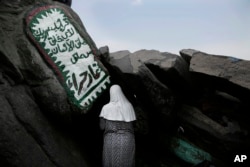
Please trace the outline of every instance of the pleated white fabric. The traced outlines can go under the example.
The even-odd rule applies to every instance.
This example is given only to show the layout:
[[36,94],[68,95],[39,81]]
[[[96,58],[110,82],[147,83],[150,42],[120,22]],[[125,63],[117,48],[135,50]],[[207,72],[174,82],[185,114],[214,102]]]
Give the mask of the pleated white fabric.
[[115,121],[119,121],[130,122],[136,120],[136,118],[133,106],[132,105],[127,99],[123,93],[121,87],[118,85],[112,85],[110,89],[110,101],[108,104],[104,105],[99,116],[104,118],[105,119]]

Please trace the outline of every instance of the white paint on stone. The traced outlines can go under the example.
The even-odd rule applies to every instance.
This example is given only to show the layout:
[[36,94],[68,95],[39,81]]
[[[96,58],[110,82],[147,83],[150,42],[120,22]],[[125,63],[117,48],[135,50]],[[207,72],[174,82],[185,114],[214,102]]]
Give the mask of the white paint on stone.
[[93,100],[97,98],[97,93],[101,93],[106,88],[106,84],[110,82],[109,77],[94,58],[94,56],[90,47],[78,32],[75,27],[71,24],[69,19],[61,9],[55,8],[50,8],[40,12],[30,21],[30,29],[32,33],[36,40],[54,62],[60,70],[63,75],[66,87],[71,94],[73,94],[74,99],[74,103],[76,103],[82,107],[86,107],[86,106],[91,104]]

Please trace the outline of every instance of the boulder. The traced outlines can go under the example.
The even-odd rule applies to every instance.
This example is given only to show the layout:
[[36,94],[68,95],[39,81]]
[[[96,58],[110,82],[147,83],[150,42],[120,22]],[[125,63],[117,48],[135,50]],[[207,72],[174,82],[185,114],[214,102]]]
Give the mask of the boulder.
[[[188,65],[180,56],[166,52],[160,52],[156,50],[140,50],[133,53],[131,53],[128,51],[121,51],[115,52],[110,54],[111,59],[110,63],[115,66],[121,68],[122,72],[132,73],[137,74],[139,70],[139,68],[142,64],[149,65],[157,66],[157,67],[166,72],[172,70],[176,72],[176,74],[186,80],[189,80],[188,67],[189,69]],[[124,65],[128,65],[126,66],[124,68]]]
[[87,162],[83,155],[82,151],[78,149],[76,144],[74,144],[74,140],[70,139],[65,133],[61,133],[61,130],[55,128],[42,113],[35,101],[29,88],[22,86],[16,86],[5,92],[1,92],[1,106],[3,106],[0,110],[1,115],[0,117],[1,123],[0,136],[0,146],[1,164],[6,164],[3,166],[39,166],[43,167],[52,166],[50,167],[59,166],[88,166]]
[[[128,51],[121,51],[115,52],[110,54],[110,59],[109,64],[114,68],[120,71],[125,76],[130,76],[132,75],[140,79],[138,81],[144,81],[140,84],[145,86],[145,88],[149,90],[146,91],[151,93],[150,97],[154,97],[156,103],[162,101],[161,99],[168,99],[166,103],[171,108],[173,107],[175,94],[180,94],[180,92],[190,90],[191,88],[191,83],[188,64],[183,60],[180,56],[166,52],[161,52],[154,50],[140,50],[133,53],[131,53]],[[159,92],[166,92],[164,96],[161,97],[161,93],[158,93],[150,87],[160,87]],[[132,79],[126,79],[129,83]],[[160,97],[156,100],[156,96]],[[157,103],[156,106],[160,106]],[[132,83],[129,85],[133,85]],[[168,96],[169,98],[165,97]]]
[[250,90],[250,61],[248,61],[232,57],[226,56],[222,56],[207,54],[202,52],[198,52],[198,53],[193,54],[190,64],[190,69],[191,71],[208,75],[224,79],[232,83],[247,89]]
[[[81,114],[95,109],[84,110],[72,102],[69,95],[57,74],[44,56],[44,51],[39,48],[34,41],[32,41],[28,33],[27,17],[32,9],[42,9],[42,6],[52,6],[65,11],[84,38],[86,38],[101,68],[104,68],[98,58],[99,52],[91,38],[88,34],[76,13],[69,7],[61,3],[50,0],[9,1],[3,0],[0,6],[1,18],[0,33],[1,37],[0,42],[0,102],[1,106],[0,113],[0,162],[1,166],[37,166],[41,167],[64,166],[100,166],[100,160],[90,162],[91,157],[95,157],[95,159],[101,159],[100,154],[96,154],[96,150],[101,146],[101,141],[93,139],[101,133],[98,130],[98,121],[90,121]],[[91,125],[96,122],[97,127],[92,126],[88,128],[89,132],[96,130],[98,131],[91,137],[86,129],[86,124]],[[98,143],[88,144],[90,137]],[[84,122],[78,121],[79,114],[81,119],[85,120]],[[91,102],[98,100],[92,98]],[[85,117],[90,117],[88,113]],[[101,96],[100,91],[98,96]]]
[[189,64],[190,64],[191,59],[193,55],[200,52],[201,51],[199,51],[192,49],[183,49],[179,52],[181,57]]

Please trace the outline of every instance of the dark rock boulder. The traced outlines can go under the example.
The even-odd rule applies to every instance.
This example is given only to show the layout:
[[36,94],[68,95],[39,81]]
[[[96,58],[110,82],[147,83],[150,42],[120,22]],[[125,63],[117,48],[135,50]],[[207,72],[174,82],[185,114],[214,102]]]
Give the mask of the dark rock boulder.
[[189,64],[190,64],[190,61],[193,55],[200,52],[201,51],[199,51],[192,49],[182,49],[180,52],[181,57]]
[[81,152],[71,138],[64,133],[60,132],[61,130],[54,127],[43,114],[34,100],[31,91],[25,86],[15,86],[5,92],[1,92],[1,107],[1,114],[0,145],[1,165],[8,166],[66,166],[87,166],[86,161]]
[[[165,99],[169,102],[164,103],[170,106],[173,106],[174,99],[174,95],[179,93],[180,91],[184,91],[190,89],[191,82],[190,77],[189,70],[188,72],[189,66],[180,56],[165,52],[161,52],[154,50],[141,50],[133,53],[131,53],[128,51],[121,51],[110,54],[110,59],[109,63],[115,68],[120,70],[119,71],[125,74],[124,76],[130,76],[132,75],[139,78],[139,81],[143,81],[140,85],[145,85],[147,89],[151,89],[146,92],[154,93],[154,95],[149,95],[150,97],[154,97],[154,100],[160,102],[159,98],[160,99]],[[160,92],[164,92],[165,89],[166,94],[170,98],[165,97],[161,97]],[[160,91],[157,93],[152,89],[149,87],[153,87],[156,89],[158,86]],[[149,86],[151,81],[151,83],[155,86]],[[159,96],[158,101],[155,97]]]
[[[54,5],[67,11],[73,21],[77,22],[77,26],[87,39],[90,44],[96,52],[97,58],[100,54],[90,36],[88,35],[79,18],[70,7],[60,3],[49,0],[42,0],[36,1],[32,0],[22,1],[10,1],[4,0],[0,2],[0,10],[1,14],[0,19],[0,44],[0,102],[1,106],[0,113],[0,166],[14,166],[18,167],[37,166],[45,167],[60,166],[64,167],[75,166],[100,166],[100,160],[96,162],[92,160],[92,156],[101,159],[99,154],[95,152],[97,147],[100,151],[101,142],[94,138],[100,134],[98,127],[98,120],[89,120],[87,118],[92,117],[91,114],[86,114],[86,118],[81,115],[83,111],[71,104],[67,93],[54,72],[34,43],[31,41],[26,32],[27,28],[25,21],[27,14],[30,10],[45,4],[50,5]],[[97,143],[88,144],[90,137],[93,142],[99,142]],[[91,130],[96,131],[94,135],[90,135]],[[92,126],[91,122],[97,124],[97,126]],[[86,130],[87,124],[91,127]]]
[[[147,63],[155,63],[154,59],[155,60],[159,59],[159,61],[165,58],[157,51],[147,51],[142,50],[134,53],[130,53],[129,51],[121,51],[110,54],[110,60],[108,63],[112,66],[113,70],[117,70],[118,72],[122,73],[123,80],[136,92],[135,95],[137,98],[141,97],[142,103],[147,102],[145,101],[149,100],[144,98],[149,97],[154,107],[155,107],[162,111],[162,113],[167,113],[171,111],[168,108],[166,111],[166,106],[173,107],[173,96],[171,92],[168,87],[161,82],[152,72],[146,64]],[[141,87],[140,91],[137,87]],[[128,79],[132,77],[134,79]]]
[[191,71],[199,73],[207,74],[208,75],[225,79],[234,84],[238,85],[242,87],[250,90],[250,69],[250,62],[240,59],[232,57],[214,55],[210,55],[205,53],[200,52],[195,54],[194,54],[191,59],[190,67]]
[[194,79],[197,75],[197,82],[196,86],[203,85],[211,85],[208,87],[212,87],[223,92],[226,92],[238,98],[239,98],[245,102],[247,102],[249,98],[249,93],[250,89],[249,84],[249,61],[239,59],[231,57],[225,56],[212,55],[201,52],[193,54],[190,64],[190,70],[193,74]]
[[[151,157],[151,161],[144,160],[146,164],[157,165],[174,165],[174,161],[178,161],[180,166],[189,166],[192,162],[194,166],[199,160],[201,166],[207,161],[218,166],[225,166],[232,165],[230,159],[234,159],[235,154],[245,153],[250,149],[249,136],[249,127],[246,115],[249,108],[247,101],[250,94],[247,86],[248,78],[247,74],[248,70],[243,67],[237,67],[234,71],[235,77],[230,69],[241,64],[234,63],[242,63],[247,65],[248,61],[235,59],[230,57],[210,55],[196,50],[188,49],[184,49],[180,51],[181,57],[177,55],[151,50],[142,50],[132,53],[128,51],[121,51],[110,54],[108,65],[112,67],[108,70],[118,71],[111,76],[119,76],[124,86],[132,88],[125,92],[136,95],[136,103],[141,112],[136,112],[140,119],[141,117],[147,120],[137,120],[137,125],[146,124],[146,134],[139,134],[144,130],[137,129],[138,150],[139,154],[144,154],[143,160]],[[154,148],[148,147],[149,143],[154,143]],[[145,147],[152,152],[145,154]],[[237,81],[232,78],[240,77],[241,81]],[[225,74],[232,75],[228,79]],[[168,156],[167,160],[163,158],[164,156]],[[177,147],[176,142],[179,143]],[[211,157],[207,159],[204,157]]]

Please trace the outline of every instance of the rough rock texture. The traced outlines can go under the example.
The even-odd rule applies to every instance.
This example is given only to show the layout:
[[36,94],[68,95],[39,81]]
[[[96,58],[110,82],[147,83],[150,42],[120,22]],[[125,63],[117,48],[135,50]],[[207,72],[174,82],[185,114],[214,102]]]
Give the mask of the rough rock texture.
[[210,55],[201,52],[192,56],[190,67],[192,72],[202,73],[227,80],[232,83],[238,85],[242,87],[250,90],[250,62],[248,61],[244,61],[240,59],[237,58],[224,56]]
[[[81,26],[83,31],[85,30],[78,16],[68,7],[62,4],[48,0],[7,1],[0,1],[0,58],[0,161],[0,166],[9,166],[24,167],[33,166],[46,167],[59,166],[63,167],[76,166],[100,166],[97,161],[89,160],[93,157],[96,159],[100,158],[98,153],[92,154],[101,144],[95,143],[89,144],[90,137],[93,142],[98,141],[95,137],[100,134],[97,127],[91,124],[98,124],[97,120],[89,123],[87,118],[92,117],[89,113],[80,121],[73,120],[79,120],[78,109],[74,108],[68,99],[66,92],[51,69],[45,61],[34,45],[28,38],[25,32],[24,21],[25,15],[30,8],[39,3],[56,4],[67,9],[76,22]],[[96,130],[98,132],[94,136],[92,130]],[[86,130],[86,124],[91,127]],[[92,132],[92,137],[89,133]]]
[[180,51],[180,54],[183,59],[188,63],[190,64],[190,61],[193,55],[200,52],[200,51],[195,50],[191,49],[184,49]]
[[[231,57],[213,55],[190,49],[182,49],[179,55],[153,50],[140,50],[136,52],[122,51],[110,53],[107,46],[99,49],[98,56],[108,70],[111,76],[112,84],[118,84],[122,87],[123,91],[135,108],[137,120],[135,124],[136,156],[136,166],[168,166],[172,167],[177,166],[189,167],[197,165],[204,166],[211,164],[218,166],[230,166],[236,155],[249,154],[250,146],[250,139],[249,132],[250,128],[248,114],[250,108],[249,61],[236,59]],[[20,167],[35,166],[40,167],[101,166],[101,159],[103,136],[102,132],[99,128],[99,114],[102,106],[109,101],[108,91],[98,98],[93,107],[88,113],[83,114],[69,102],[67,94],[54,73],[33,44],[27,37],[24,30],[24,22],[25,14],[29,8],[40,2],[63,5],[83,30],[86,31],[77,15],[69,8],[62,4],[46,0],[7,1],[3,0],[0,6],[0,118],[0,166],[9,167],[9,166]]]
[[0,109],[1,113],[0,146],[1,163],[6,164],[2,166],[44,166],[48,167],[53,166],[86,166],[85,158],[81,154],[74,143],[67,135],[62,133],[52,125],[42,113],[35,101],[29,88],[23,85],[11,87],[5,92],[1,92],[0,101],[2,108]]
[[246,115],[250,107],[248,102],[250,93],[248,86],[249,79],[248,70],[249,61],[241,60],[232,57],[211,55],[200,51],[189,49],[184,49],[180,51],[180,56],[169,53],[152,50],[142,50],[132,53],[128,51],[119,51],[111,54],[109,59],[106,58],[108,69],[113,71],[112,76],[125,87],[130,87],[127,91],[136,108],[138,119],[136,126],[138,154],[137,165],[142,166],[146,164],[150,166],[173,166],[177,165],[184,166],[190,166],[195,165],[199,162],[205,166],[211,163],[217,166],[227,166],[232,164],[236,154],[246,154],[250,149],[249,130],[249,126]]

